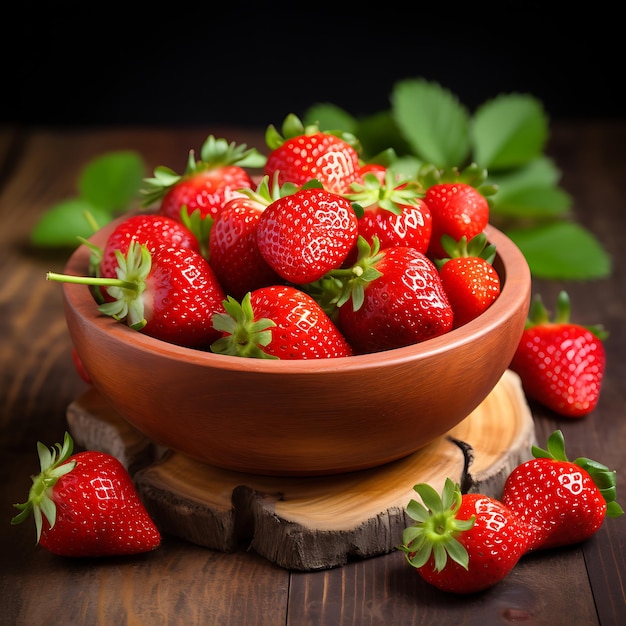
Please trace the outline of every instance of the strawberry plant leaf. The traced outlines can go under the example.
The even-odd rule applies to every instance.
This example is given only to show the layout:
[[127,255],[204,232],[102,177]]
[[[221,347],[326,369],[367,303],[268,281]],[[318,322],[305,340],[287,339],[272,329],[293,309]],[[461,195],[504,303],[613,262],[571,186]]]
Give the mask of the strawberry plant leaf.
[[392,111],[398,127],[416,155],[440,168],[448,168],[458,166],[466,162],[470,153],[469,112],[451,92],[438,84],[420,79],[407,79],[396,83],[391,94]]
[[553,280],[587,280],[608,277],[611,271],[611,260],[600,243],[591,233],[578,224],[566,221],[558,221],[530,228],[512,228],[507,231],[508,236],[519,248],[526,258],[533,276]]
[[561,173],[552,160],[546,157],[540,157],[523,166],[503,172],[489,172],[488,182],[498,186],[498,192],[491,200],[492,209],[495,215],[525,218],[548,218],[558,216],[566,216],[569,212],[572,202],[571,196],[558,186],[561,177]]
[[94,229],[86,214],[88,213],[98,226],[102,227],[112,219],[110,212],[96,207],[87,200],[82,198],[72,198],[54,205],[43,214],[31,232],[30,238],[31,244],[37,247],[62,248],[74,249],[80,242],[79,238],[89,238],[95,233]]
[[532,96],[523,94],[500,95],[478,108],[474,115],[471,128],[474,159],[480,166],[492,171],[521,166],[540,156],[543,152],[548,135],[548,121],[540,102]]
[[396,153],[402,156],[407,155],[411,155],[413,152],[409,144],[400,130],[394,116],[390,110],[382,111],[359,120],[355,133],[359,138],[362,148],[362,158],[369,160],[376,155],[392,147]]
[[340,107],[330,103],[318,103],[311,106],[307,111],[303,119],[305,126],[316,125],[322,130],[342,129],[344,131],[356,134],[358,123],[356,119],[349,113]]
[[145,173],[144,163],[140,155],[132,151],[117,151],[103,154],[89,162],[84,168],[80,175],[78,182],[79,196],[89,202],[94,206],[112,213],[120,213],[127,209],[130,203],[138,197],[138,192],[142,184]]
[[514,186],[509,188],[506,184],[498,187],[498,191],[492,203],[493,223],[497,221],[498,216],[517,217],[527,219],[541,219],[561,217],[566,217],[570,213],[571,197],[564,191],[555,186],[537,185],[530,185],[523,187]]

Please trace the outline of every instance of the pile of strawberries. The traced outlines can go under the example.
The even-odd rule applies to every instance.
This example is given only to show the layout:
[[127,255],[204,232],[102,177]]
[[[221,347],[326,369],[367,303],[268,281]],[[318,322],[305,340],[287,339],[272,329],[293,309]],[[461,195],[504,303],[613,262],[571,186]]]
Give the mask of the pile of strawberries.
[[[392,170],[393,159],[381,155],[380,162],[365,163],[360,159],[357,140],[349,134],[324,132],[316,126],[305,127],[295,115],[286,116],[280,133],[272,124],[266,130],[267,157],[253,148],[209,136],[202,146],[199,160],[191,149],[183,175],[161,165],[145,183],[145,213],[131,215],[116,226],[102,250],[92,246],[92,276],[80,277],[49,273],[48,279],[91,284],[100,311],[128,324],[133,329],[174,344],[234,356],[287,360],[343,357],[398,348],[439,336],[476,318],[500,296],[501,280],[492,264],[496,251],[483,232],[489,221],[488,195],[496,191],[485,183],[487,173],[473,165],[462,170],[443,171],[426,164],[415,177],[399,180]],[[511,368],[520,375],[527,396],[568,418],[590,414],[598,402],[606,358],[602,341],[608,336],[601,326],[586,327],[570,322],[568,294],[560,294],[556,318],[552,319],[537,295]]]
[[101,311],[148,335],[179,345],[233,355],[264,358],[301,359],[339,357],[391,349],[416,343],[442,334],[473,319],[491,305],[500,293],[500,278],[491,263],[496,253],[483,234],[490,216],[487,199],[458,172],[448,174],[454,182],[443,182],[444,172],[436,172],[437,183],[427,186],[419,179],[398,180],[386,165],[361,162],[354,140],[304,125],[294,114],[285,119],[281,134],[271,125],[265,133],[269,155],[210,135],[203,145],[198,161],[190,150],[186,171],[181,176],[165,166],[156,168],[153,177],[146,180],[145,205],[151,212],[130,217],[118,225],[93,265]]
[[444,591],[461,594],[474,593],[491,587],[506,577],[524,555],[531,552],[581,543],[594,535],[607,517],[620,517],[624,511],[616,500],[616,472],[597,462],[583,457],[571,461],[566,457],[563,433],[558,429],[549,438],[546,450],[533,445],[534,458],[517,466],[507,477],[500,499],[477,493],[461,493],[460,488],[447,478],[441,497],[429,484],[421,483],[414,487],[424,504],[411,499],[406,510],[415,523],[404,530],[402,549],[408,561],[427,582]]

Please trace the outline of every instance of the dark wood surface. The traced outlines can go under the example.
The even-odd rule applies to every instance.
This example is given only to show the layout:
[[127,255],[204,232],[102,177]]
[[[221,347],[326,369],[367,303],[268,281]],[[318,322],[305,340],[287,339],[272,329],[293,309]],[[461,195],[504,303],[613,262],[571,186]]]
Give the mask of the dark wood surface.
[[[243,548],[235,553],[220,553],[167,536],[158,551],[137,557],[87,561],[61,559],[35,546],[34,525],[10,526],[14,503],[24,501],[30,485],[30,475],[37,472],[36,441],[52,444],[63,435],[67,405],[87,388],[74,371],[58,285],[45,281],[46,271],[62,271],[67,254],[30,249],[28,235],[40,215],[54,203],[74,195],[78,173],[86,161],[110,149],[135,149],[141,153],[150,171],[161,163],[181,171],[190,146],[198,148],[209,133],[261,146],[263,134],[229,128],[144,129],[39,129],[0,128],[0,412],[2,459],[0,463],[0,575],[0,624],[36,626],[40,624],[139,625],[194,624],[342,625],[473,624],[618,625],[626,615],[626,518],[608,519],[595,536],[583,544],[523,557],[506,579],[488,591],[468,597],[446,595],[423,583],[399,552],[351,562],[342,567],[313,573],[290,572]],[[626,257],[623,250],[626,228],[626,122],[553,122],[549,150],[563,173],[562,186],[573,195],[575,218],[596,234],[615,260],[611,278],[587,283],[534,282],[533,290],[552,303],[562,287],[569,291],[577,321],[587,324],[602,323],[609,329],[607,371],[599,404],[595,412],[579,420],[561,419],[537,406],[532,406],[538,440],[542,443],[555,428],[562,428],[571,457],[586,455],[618,471],[618,501],[625,505],[626,437]]]

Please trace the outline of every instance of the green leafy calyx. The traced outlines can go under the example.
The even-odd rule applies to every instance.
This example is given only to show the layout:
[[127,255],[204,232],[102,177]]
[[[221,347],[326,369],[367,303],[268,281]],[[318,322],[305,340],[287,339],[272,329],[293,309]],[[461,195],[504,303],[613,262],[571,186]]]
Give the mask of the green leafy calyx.
[[[571,305],[569,296],[567,292],[563,290],[558,293],[556,311],[552,317],[542,300],[541,294],[536,294],[533,298],[525,327],[527,329],[537,326],[552,324],[571,324]],[[608,331],[601,325],[597,325],[583,326],[603,342],[609,335]]]
[[211,345],[211,350],[218,354],[252,358],[275,359],[279,358],[263,351],[262,347],[268,346],[272,339],[271,328],[276,326],[275,322],[268,318],[261,318],[255,321],[255,316],[251,301],[251,294],[247,293],[240,303],[229,295],[223,302],[225,313],[215,313],[212,318],[213,328],[226,334]]
[[409,563],[416,568],[422,568],[433,556],[435,570],[441,572],[446,565],[448,557],[468,570],[469,556],[466,549],[456,538],[462,533],[472,528],[476,522],[473,514],[467,521],[455,518],[462,503],[462,496],[459,485],[447,478],[441,496],[430,485],[423,483],[415,485],[414,489],[422,499],[423,503],[411,499],[406,509],[407,513],[416,523],[405,529],[402,536],[403,544],[398,548],[404,552]]
[[68,461],[73,451],[73,440],[67,431],[64,437],[63,445],[58,443],[50,449],[40,442],[36,443],[40,464],[40,474],[32,476],[32,485],[29,492],[28,500],[24,503],[13,505],[21,512],[11,519],[11,524],[15,525],[24,521],[32,512],[35,520],[36,530],[36,539],[38,544],[41,536],[43,515],[49,523],[50,528],[54,527],[56,519],[56,505],[52,497],[52,491],[60,477],[72,471],[76,465],[76,461]]

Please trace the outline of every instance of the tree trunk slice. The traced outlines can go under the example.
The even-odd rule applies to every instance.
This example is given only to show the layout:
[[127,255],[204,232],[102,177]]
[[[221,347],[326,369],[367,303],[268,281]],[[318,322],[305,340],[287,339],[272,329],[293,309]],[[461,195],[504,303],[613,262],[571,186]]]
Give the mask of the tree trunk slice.
[[344,565],[350,558],[365,558],[393,551],[401,542],[402,530],[412,522],[405,514],[405,507],[416,495],[412,488],[416,483],[427,482],[440,492],[447,477],[461,484],[463,490],[499,497],[506,478],[513,468],[530,457],[535,438],[534,423],[517,375],[508,369],[489,396],[464,420],[449,432],[408,457],[376,468],[332,476],[300,477],[263,476],[236,472],[202,464],[179,453],[165,450],[154,444],[114,412],[93,388],[68,406],[67,416],[69,428],[76,442],[86,448],[101,450],[116,456],[130,471],[149,512],[162,531],[205,547],[230,553],[245,544],[270,561],[292,570],[312,571]]

